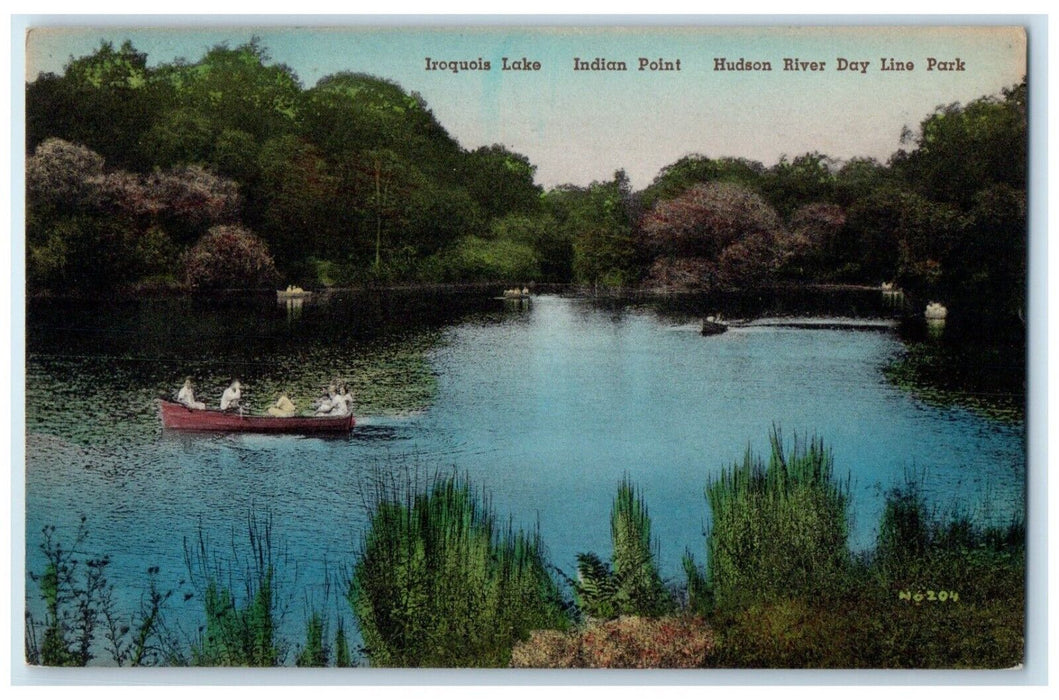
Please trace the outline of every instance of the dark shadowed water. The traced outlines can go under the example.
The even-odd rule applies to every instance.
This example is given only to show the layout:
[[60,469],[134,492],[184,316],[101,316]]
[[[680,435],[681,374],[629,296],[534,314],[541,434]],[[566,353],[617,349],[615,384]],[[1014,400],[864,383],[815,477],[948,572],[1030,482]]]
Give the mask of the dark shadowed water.
[[[366,519],[365,503],[380,478],[407,479],[455,469],[488,494],[499,517],[521,527],[539,526],[553,564],[571,574],[577,552],[610,553],[609,507],[623,474],[641,486],[650,510],[664,575],[678,581],[681,555],[688,548],[703,562],[708,514],[703,492],[707,479],[740,458],[748,447],[763,453],[774,425],[787,437],[819,435],[834,451],[837,474],[851,483],[852,546],[870,547],[886,491],[914,472],[939,511],[963,510],[982,522],[1003,523],[1024,510],[1025,458],[1023,424],[996,422],[962,409],[927,405],[886,382],[881,369],[902,348],[883,305],[872,294],[717,301],[729,317],[746,319],[722,335],[704,338],[698,331],[708,307],[693,297],[656,302],[541,295],[528,302],[506,302],[485,294],[387,293],[336,295],[293,308],[270,299],[240,302],[142,301],[99,308],[67,302],[34,302],[28,317],[26,513],[28,569],[40,572],[39,532],[50,523],[71,535],[81,513],[91,529],[87,551],[110,554],[117,599],[131,608],[139,604],[148,566],[159,566],[162,584],[187,590],[183,542],[201,530],[221,557],[241,547],[249,511],[272,514],[274,540],[285,553],[289,637],[299,638],[306,600],[348,613],[338,586],[323,586],[351,566]],[[214,403],[232,375],[242,379],[247,404],[260,410],[285,388],[302,408],[332,377],[348,380],[358,400],[358,425],[348,438],[171,434],[161,430],[154,398],[174,391],[188,373],[198,379],[200,397]],[[174,596],[170,617],[192,632],[201,615],[201,602]],[[37,607],[35,583],[27,580],[28,604]]]

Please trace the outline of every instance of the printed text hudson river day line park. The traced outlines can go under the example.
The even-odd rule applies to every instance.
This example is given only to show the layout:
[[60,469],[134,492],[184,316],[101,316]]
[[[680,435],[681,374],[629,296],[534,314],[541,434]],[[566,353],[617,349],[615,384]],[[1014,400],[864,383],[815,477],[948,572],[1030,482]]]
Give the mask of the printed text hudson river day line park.
[[[966,71],[966,63],[961,57],[943,58],[932,56],[912,59],[881,56],[876,63],[871,59],[851,59],[843,57],[825,60],[790,57],[762,60],[740,57],[717,56],[712,58],[712,64],[707,64],[715,72],[823,72],[828,71],[866,74],[873,69],[883,72],[909,72],[920,70],[931,72]],[[658,57],[639,57],[630,61],[599,57],[586,58],[574,57],[564,65],[573,72],[678,72],[689,68],[682,58]],[[427,56],[425,60],[425,70],[454,73],[493,70],[494,62],[480,57],[472,59],[439,59]],[[509,72],[536,72],[546,69],[546,62],[525,56],[513,57],[503,56],[498,63],[499,70]]]

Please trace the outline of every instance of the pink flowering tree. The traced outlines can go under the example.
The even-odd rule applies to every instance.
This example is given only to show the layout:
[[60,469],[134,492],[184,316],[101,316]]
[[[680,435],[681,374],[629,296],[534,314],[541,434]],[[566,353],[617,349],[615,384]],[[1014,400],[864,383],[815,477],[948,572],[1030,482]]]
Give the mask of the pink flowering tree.
[[57,138],[49,138],[38,145],[34,152],[26,161],[26,177],[27,197],[30,203],[40,207],[52,207],[62,210],[71,210],[95,203],[104,170],[104,160],[102,156],[86,147]]
[[220,225],[212,228],[185,254],[183,262],[185,280],[190,287],[204,290],[265,288],[274,285],[278,279],[276,268],[267,246],[263,241],[246,228],[236,225]]
[[106,170],[103,157],[87,147],[52,137],[39,144],[26,162],[27,226],[27,272],[31,289],[90,294],[102,289],[135,288],[144,283],[170,285],[175,282],[180,252],[213,226],[237,221],[240,199],[235,183],[194,166],[146,175],[119,169]]
[[749,286],[772,274],[777,264],[777,247],[783,228],[779,215],[761,197],[744,187],[730,183],[714,182],[692,186],[676,197],[658,202],[641,220],[642,241],[653,261],[650,270],[650,281],[667,286],[711,288]]
[[212,225],[231,223],[237,220],[240,210],[240,198],[236,182],[214,175],[198,166],[187,166],[166,172],[154,173],[145,183],[159,203],[158,213],[163,226],[177,242],[190,243]]
[[788,233],[782,240],[783,270],[784,276],[821,281],[832,274],[841,267],[848,246],[845,239],[847,218],[845,210],[839,205],[827,203],[812,203],[801,207],[792,214],[788,224]]

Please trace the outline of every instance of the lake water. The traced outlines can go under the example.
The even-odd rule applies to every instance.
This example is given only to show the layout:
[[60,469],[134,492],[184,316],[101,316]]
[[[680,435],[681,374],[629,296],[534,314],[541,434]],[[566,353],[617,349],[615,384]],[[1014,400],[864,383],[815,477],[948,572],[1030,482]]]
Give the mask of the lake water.
[[[680,556],[689,549],[702,564],[709,516],[703,492],[708,478],[741,458],[748,446],[763,455],[774,425],[787,438],[819,435],[834,452],[837,476],[850,479],[853,548],[871,546],[886,491],[913,472],[940,513],[959,508],[983,522],[1004,523],[1024,509],[1025,464],[1024,425],[994,421],[960,408],[929,405],[887,383],[881,370],[902,346],[877,295],[709,301],[693,298],[647,301],[540,295],[527,302],[505,302],[489,294],[388,293],[339,294],[294,308],[267,300],[215,305],[185,300],[128,302],[101,310],[87,304],[35,302],[28,310],[26,475],[27,569],[40,572],[44,564],[37,547],[42,526],[55,524],[68,541],[83,513],[90,530],[86,552],[111,554],[110,578],[120,604],[130,611],[138,606],[149,566],[159,566],[161,585],[188,590],[184,546],[202,531],[218,557],[243,556],[247,513],[271,514],[274,540],[283,554],[289,637],[300,640],[306,600],[348,616],[337,581],[352,564],[366,519],[366,503],[380,480],[405,483],[455,470],[488,496],[501,521],[540,529],[552,564],[571,575],[578,551],[610,555],[609,511],[618,483],[626,474],[641,488],[649,507],[664,576],[680,581]],[[200,397],[214,404],[232,375],[244,383],[244,403],[261,409],[287,388],[301,408],[333,377],[348,381],[358,399],[358,425],[348,438],[171,434],[161,430],[154,397],[173,393],[188,373],[197,379]],[[698,331],[704,312],[721,308],[743,322],[721,335],[704,338]],[[175,596],[168,616],[187,632],[196,626],[202,604]],[[836,316],[872,320],[855,328],[836,327]],[[35,584],[27,578],[27,604],[39,610]]]

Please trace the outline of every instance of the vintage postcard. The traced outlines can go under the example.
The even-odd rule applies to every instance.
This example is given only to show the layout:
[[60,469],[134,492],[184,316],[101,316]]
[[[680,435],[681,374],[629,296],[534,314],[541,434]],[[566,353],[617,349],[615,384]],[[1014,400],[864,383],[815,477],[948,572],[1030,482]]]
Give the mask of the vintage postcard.
[[668,24],[658,19],[577,25],[497,21],[191,24],[40,23],[25,32],[25,493],[24,648],[14,654],[32,682],[48,682],[51,666],[102,668],[119,684],[132,667],[319,667],[334,682],[358,683],[366,668],[699,669],[698,683],[731,669],[1021,669],[1027,661],[1027,337],[1034,323],[1027,291],[1031,87],[1026,26],[997,24]]

